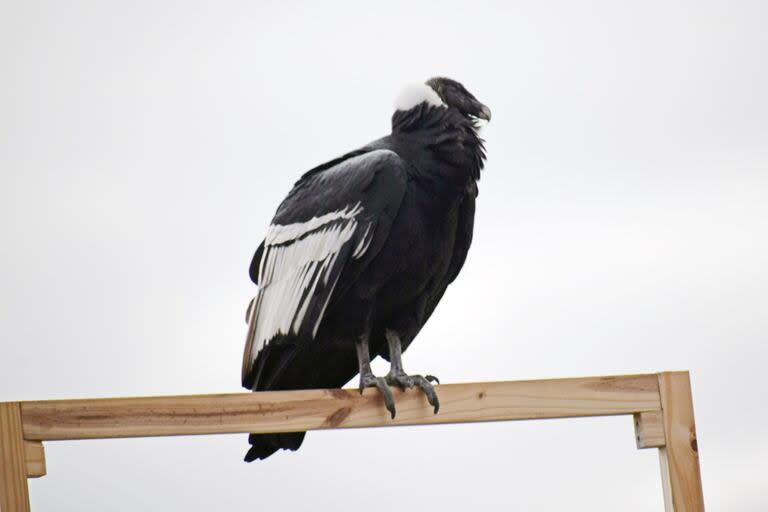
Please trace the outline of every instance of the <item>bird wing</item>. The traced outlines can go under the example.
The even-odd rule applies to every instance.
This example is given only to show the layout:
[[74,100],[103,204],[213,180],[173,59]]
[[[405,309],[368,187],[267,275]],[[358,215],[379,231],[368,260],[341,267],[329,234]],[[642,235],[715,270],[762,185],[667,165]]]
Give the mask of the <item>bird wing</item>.
[[406,187],[404,164],[398,155],[390,150],[380,149],[363,152],[356,152],[310,171],[300,179],[280,206],[251,265],[251,277],[260,287],[249,309],[248,320],[249,326],[243,361],[243,385],[250,388],[258,381],[258,356],[267,345],[289,339],[302,342],[314,339],[329,304],[353,282],[356,276],[380,249],[388,234],[390,225],[398,210]]

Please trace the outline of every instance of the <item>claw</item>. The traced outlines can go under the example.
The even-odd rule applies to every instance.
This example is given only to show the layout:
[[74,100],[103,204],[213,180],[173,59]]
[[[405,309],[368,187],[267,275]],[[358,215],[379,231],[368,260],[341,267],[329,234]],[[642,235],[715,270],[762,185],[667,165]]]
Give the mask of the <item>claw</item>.
[[[439,408],[439,401],[437,396],[431,383],[433,381],[439,384],[439,380],[435,377],[431,375],[424,377],[420,375],[409,376],[404,372],[402,364],[402,348],[400,334],[395,330],[386,329],[385,333],[388,345],[391,365],[390,370],[386,377],[386,381],[390,384],[398,385],[403,391],[415,385],[419,387],[426,396],[429,404],[433,406],[436,415]],[[362,355],[367,357],[367,352]],[[361,372],[363,367],[361,362]]]
[[390,388],[383,378],[379,377],[376,380],[376,386],[382,394],[386,409],[391,413],[391,419],[394,419],[396,414],[394,399]]
[[360,379],[359,388],[360,393],[362,394],[364,388],[369,387],[376,387],[381,393],[386,408],[390,413],[391,419],[395,419],[396,412],[394,398],[391,390],[385,378],[370,375]]
[[429,375],[425,377],[418,375],[412,376],[414,384],[422,390],[426,396],[429,404],[433,406],[434,410],[434,414],[437,414],[439,410],[439,400],[433,386],[430,381],[430,377],[436,380],[434,377]]

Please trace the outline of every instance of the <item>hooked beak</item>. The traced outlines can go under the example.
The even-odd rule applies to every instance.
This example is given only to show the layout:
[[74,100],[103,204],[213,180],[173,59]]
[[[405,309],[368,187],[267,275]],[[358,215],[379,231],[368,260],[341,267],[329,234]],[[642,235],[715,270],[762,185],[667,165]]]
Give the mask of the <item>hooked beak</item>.
[[490,122],[491,118],[491,110],[486,106],[481,104],[480,115],[479,113],[478,118],[483,119],[489,122]]
[[482,119],[489,122],[491,119],[491,110],[485,105],[479,102],[475,102],[473,106],[474,113],[473,111],[472,115],[478,119]]

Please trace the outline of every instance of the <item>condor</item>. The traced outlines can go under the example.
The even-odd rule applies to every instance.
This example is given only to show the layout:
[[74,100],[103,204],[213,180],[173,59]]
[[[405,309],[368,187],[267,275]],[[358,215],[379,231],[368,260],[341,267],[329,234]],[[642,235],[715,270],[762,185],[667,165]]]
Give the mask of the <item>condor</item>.
[[[359,387],[378,387],[390,414],[395,417],[395,403],[389,386],[421,388],[436,414],[440,406],[431,375],[409,375],[404,371],[401,356],[419,332],[464,264],[472,239],[478,179],[485,160],[483,141],[478,135],[479,119],[490,121],[491,111],[455,80],[440,77],[406,88],[396,101],[391,134],[304,173],[278,208],[264,239],[253,257],[249,275],[259,289],[247,312],[248,329],[242,369],[242,384],[253,391],[340,387],[360,373]],[[246,460],[264,459],[280,449],[298,450],[306,433],[252,434]],[[378,355],[391,362],[390,372],[384,377],[373,376],[369,362]]]

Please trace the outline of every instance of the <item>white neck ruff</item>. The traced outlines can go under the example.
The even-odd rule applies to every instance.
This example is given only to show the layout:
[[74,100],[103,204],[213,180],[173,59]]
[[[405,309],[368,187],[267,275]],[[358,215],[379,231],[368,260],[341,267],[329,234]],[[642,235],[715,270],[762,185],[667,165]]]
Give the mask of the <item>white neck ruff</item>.
[[430,106],[445,106],[445,104],[436,92],[429,86],[425,84],[410,84],[403,89],[397,97],[395,101],[395,109],[401,111],[406,111],[415,107],[423,102],[427,102]]

